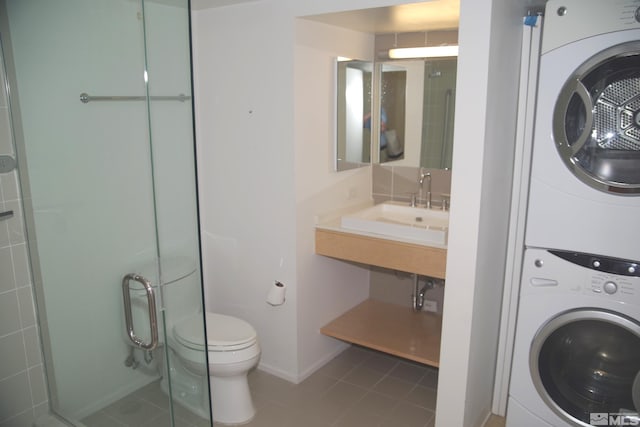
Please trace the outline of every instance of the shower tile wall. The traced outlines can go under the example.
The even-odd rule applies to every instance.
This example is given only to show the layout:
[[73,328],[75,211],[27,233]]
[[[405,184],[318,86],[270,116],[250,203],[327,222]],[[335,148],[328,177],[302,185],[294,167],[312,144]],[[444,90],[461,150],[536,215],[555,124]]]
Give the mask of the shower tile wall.
[[[18,176],[15,170],[8,173],[0,173],[0,212],[13,211],[15,216],[7,220],[0,220],[0,427],[30,426],[37,417],[48,412],[47,392],[34,306],[32,288],[22,214]],[[5,85],[1,83],[0,98],[0,155],[10,155],[15,158],[7,97],[4,89]],[[0,60],[0,83],[5,81],[4,70]]]

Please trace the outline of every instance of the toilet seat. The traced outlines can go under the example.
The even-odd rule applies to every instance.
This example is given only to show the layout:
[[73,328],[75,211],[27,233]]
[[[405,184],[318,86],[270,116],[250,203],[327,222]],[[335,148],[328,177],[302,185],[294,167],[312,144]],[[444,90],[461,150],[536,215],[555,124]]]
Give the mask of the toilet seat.
[[254,328],[248,323],[241,319],[230,316],[214,313],[206,312],[207,345],[205,349],[203,324],[201,314],[194,315],[180,321],[173,327],[175,339],[182,345],[190,349],[201,351],[219,352],[238,351],[249,347],[255,344],[257,340],[257,334]]

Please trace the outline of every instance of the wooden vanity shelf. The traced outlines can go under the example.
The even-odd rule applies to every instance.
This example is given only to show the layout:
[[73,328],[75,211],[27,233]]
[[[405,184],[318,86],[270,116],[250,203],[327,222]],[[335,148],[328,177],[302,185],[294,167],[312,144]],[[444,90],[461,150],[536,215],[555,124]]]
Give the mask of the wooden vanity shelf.
[[[440,342],[442,321],[441,315],[425,312],[414,312],[412,308],[375,300],[370,298],[348,311],[319,330],[322,334],[348,342],[370,348],[430,366],[439,367]],[[317,254],[348,261],[437,278],[445,278],[447,249],[439,247],[435,247],[347,232],[335,227],[317,227],[315,235],[315,250]]]
[[320,330],[322,334],[424,364],[439,368],[440,343],[442,320],[441,316],[426,312],[414,312],[411,308],[370,299],[363,302],[326,325]]
[[433,277],[445,279],[447,249],[410,243],[327,229],[316,228],[315,239],[315,250],[317,254],[354,262]]

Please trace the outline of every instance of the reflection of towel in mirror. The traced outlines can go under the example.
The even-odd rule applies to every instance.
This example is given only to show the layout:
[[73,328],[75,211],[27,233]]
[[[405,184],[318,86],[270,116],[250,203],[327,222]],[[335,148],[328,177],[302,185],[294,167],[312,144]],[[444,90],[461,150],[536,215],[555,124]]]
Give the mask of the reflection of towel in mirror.
[[386,132],[381,132],[380,136],[380,140],[379,142],[380,146],[380,150],[384,150],[388,145],[388,141],[387,139]]
[[386,148],[388,144],[388,142],[386,134],[387,116],[386,111],[383,106],[382,108],[381,106],[381,114],[380,121],[381,119],[380,128],[381,129],[380,136],[380,140],[379,144],[380,146],[380,150],[382,150]]
[[[387,138],[385,134],[387,118],[386,112],[383,106],[381,109],[381,114],[380,121],[381,119],[380,127],[381,131],[380,136],[379,146],[380,150],[384,150],[387,146],[388,142],[387,143]],[[367,113],[364,118],[364,129],[371,129],[371,113]]]
[[402,144],[397,137],[396,131],[392,129],[384,132],[385,137],[387,144],[387,155],[391,158],[396,158],[403,154],[404,149]]

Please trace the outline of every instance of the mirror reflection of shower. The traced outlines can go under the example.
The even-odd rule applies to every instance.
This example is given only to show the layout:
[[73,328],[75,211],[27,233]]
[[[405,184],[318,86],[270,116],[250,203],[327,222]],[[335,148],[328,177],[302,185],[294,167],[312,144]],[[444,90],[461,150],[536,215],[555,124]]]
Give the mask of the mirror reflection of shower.
[[420,166],[428,168],[451,169],[453,148],[453,132],[455,108],[455,90],[457,71],[457,58],[440,58],[425,61],[424,100],[422,128],[422,140],[420,154]]

